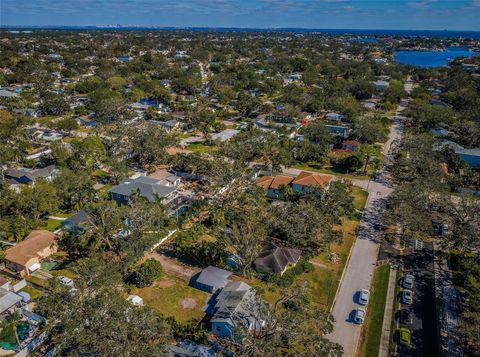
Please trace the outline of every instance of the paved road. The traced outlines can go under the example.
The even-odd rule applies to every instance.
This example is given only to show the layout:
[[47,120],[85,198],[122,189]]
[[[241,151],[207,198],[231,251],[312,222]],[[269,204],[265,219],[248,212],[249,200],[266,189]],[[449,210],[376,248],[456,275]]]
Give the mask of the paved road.
[[353,183],[369,190],[369,196],[366,204],[357,239],[352,249],[350,259],[345,269],[344,277],[341,282],[334,307],[332,313],[335,319],[334,330],[328,337],[331,341],[339,343],[344,349],[344,356],[349,357],[354,357],[357,352],[362,327],[351,322],[356,308],[360,307],[354,302],[359,290],[370,288],[379,250],[382,233],[381,220],[385,210],[387,197],[392,192],[390,166],[393,161],[393,151],[397,142],[402,138],[403,126],[401,111],[405,108],[400,105],[393,120],[388,140],[384,146],[385,162],[385,167],[378,171],[375,177],[369,182],[354,179]]

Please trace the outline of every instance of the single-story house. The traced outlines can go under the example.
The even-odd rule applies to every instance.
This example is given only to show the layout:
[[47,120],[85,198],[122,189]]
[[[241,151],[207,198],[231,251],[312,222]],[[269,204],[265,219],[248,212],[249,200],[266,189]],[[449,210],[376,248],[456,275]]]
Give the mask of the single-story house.
[[212,134],[211,136],[212,140],[219,140],[223,142],[227,141],[239,133],[241,131],[234,129],[226,129],[222,131],[221,132]]
[[330,125],[326,124],[325,126],[330,134],[340,136],[344,138],[348,137],[351,131],[351,129],[350,128],[346,126],[334,125]]
[[22,275],[28,275],[32,272],[40,268],[40,263],[41,261],[57,251],[56,238],[52,232],[45,230],[34,230],[21,242],[6,250],[5,260],[5,264],[7,268]]
[[6,98],[10,98],[17,97],[19,94],[13,91],[5,89],[0,89],[0,97]]
[[199,273],[192,277],[190,284],[194,288],[211,293],[216,291],[216,290],[224,288],[228,282],[229,277],[232,275],[232,272],[212,266],[208,266]]
[[167,203],[175,197],[176,189],[175,187],[171,186],[162,185],[160,180],[148,177],[141,176],[134,179],[130,178],[125,179],[118,185],[113,187],[109,190],[110,198],[114,200],[119,204],[126,204],[131,194],[137,190],[140,192],[140,196],[145,198],[151,202],[156,202],[157,197],[164,200],[161,202]]
[[151,122],[161,126],[168,130],[172,130],[180,127],[180,122],[174,119],[170,119],[172,120],[164,121],[151,121]]
[[267,273],[270,272],[278,273],[282,275],[289,267],[296,265],[299,260],[301,256],[301,250],[297,249],[283,247],[279,245],[274,242],[269,242],[264,248],[257,259],[255,261],[255,269],[259,272]]
[[218,356],[214,349],[204,345],[195,343],[195,342],[187,340],[183,340],[177,345],[172,345],[168,346],[169,353],[168,356],[171,357],[213,357]]
[[341,114],[332,112],[330,112],[325,115],[325,119],[330,121],[334,121],[338,122],[343,120],[344,118],[345,120],[345,116]]
[[279,175],[276,176],[263,176],[257,180],[257,185],[267,190],[267,196],[271,198],[279,198],[281,193],[282,186],[289,186],[295,178],[291,176]]
[[7,290],[3,288],[0,288],[0,314],[2,314],[13,307],[22,303],[22,296],[19,295],[11,291]]
[[302,192],[312,187],[318,187],[322,188],[327,189],[330,183],[334,177],[331,175],[316,173],[302,171],[291,183],[293,189],[298,192]]
[[466,149],[460,145],[452,141],[443,139],[438,141],[434,145],[434,150],[438,151],[444,149],[442,148],[448,147],[452,149],[457,155],[460,159],[466,162],[469,166],[473,168],[480,169],[480,148]]
[[8,182],[13,185],[20,184],[27,184],[32,183],[38,178],[42,178],[47,181],[51,181],[58,175],[59,171],[54,164],[46,167],[39,169],[17,168],[19,169],[7,169],[5,173],[5,177]]
[[342,148],[343,150],[347,150],[356,151],[362,144],[361,142],[354,140],[346,140],[342,142]]
[[209,303],[209,309],[207,312],[211,317],[210,321],[211,327],[211,332],[218,336],[223,338],[232,336],[235,329],[238,324],[242,325],[249,331],[261,331],[265,324],[258,311],[254,311],[257,300],[254,290],[246,283],[238,281],[228,283],[217,296],[216,294]]
[[88,221],[88,215],[87,210],[83,209],[78,212],[64,221],[62,223],[62,228],[69,231],[77,232],[81,232],[84,230],[84,226]]

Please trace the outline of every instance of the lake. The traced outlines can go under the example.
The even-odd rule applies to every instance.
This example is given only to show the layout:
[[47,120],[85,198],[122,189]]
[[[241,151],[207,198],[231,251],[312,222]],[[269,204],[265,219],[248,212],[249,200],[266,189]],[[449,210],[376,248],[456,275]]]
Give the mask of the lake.
[[450,61],[458,57],[472,57],[479,54],[478,53],[471,51],[467,48],[463,47],[450,47],[443,51],[397,51],[394,56],[396,61],[401,64],[418,66],[416,67],[429,68],[447,66]]

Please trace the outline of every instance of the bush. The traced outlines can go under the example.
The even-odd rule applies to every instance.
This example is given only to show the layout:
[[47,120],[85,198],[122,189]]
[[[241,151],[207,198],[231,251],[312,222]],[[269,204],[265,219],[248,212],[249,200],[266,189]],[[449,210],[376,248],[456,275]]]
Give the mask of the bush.
[[134,274],[134,282],[137,287],[143,287],[150,286],[153,282],[161,277],[163,272],[163,268],[160,262],[153,259],[149,259],[142,264],[138,267]]

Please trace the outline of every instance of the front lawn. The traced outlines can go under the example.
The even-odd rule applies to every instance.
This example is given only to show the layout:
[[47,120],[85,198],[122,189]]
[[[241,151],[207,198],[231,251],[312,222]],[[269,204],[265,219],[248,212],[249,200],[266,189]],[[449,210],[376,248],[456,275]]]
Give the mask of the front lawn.
[[63,221],[49,218],[47,220],[42,228],[50,231],[54,231],[58,229],[61,225]]
[[368,192],[356,186],[353,186],[352,189],[353,200],[354,208],[358,210],[363,210],[366,204],[366,202],[368,198]]
[[217,146],[207,145],[203,143],[192,143],[188,145],[187,144],[186,149],[193,152],[206,153],[212,153],[218,150]]
[[[343,238],[341,244],[335,243],[331,244],[328,252],[322,253],[311,259],[311,263],[314,265],[314,269],[309,273],[302,274],[296,279],[308,281],[312,291],[312,303],[328,311],[329,311],[333,303],[339,283],[351,249],[354,243],[356,236],[359,223],[357,220],[343,219],[342,225],[335,228],[342,230]],[[332,262],[329,258],[331,253],[335,253],[338,258],[338,262]]]
[[384,312],[389,282],[390,269],[390,265],[383,265],[375,270],[371,292],[370,300],[367,308],[367,312],[363,332],[359,357],[379,356],[378,355],[380,347],[384,316]]
[[131,292],[138,295],[143,298],[145,304],[156,310],[166,317],[172,316],[179,322],[186,322],[190,320],[198,320],[202,319],[204,315],[203,308],[206,305],[208,294],[189,286],[187,282],[173,275],[166,275],[165,277],[155,282],[152,286],[144,288],[135,289]]
[[37,300],[40,297],[44,295],[45,294],[41,291],[31,286],[28,285],[26,286],[20,290],[20,291],[28,293],[33,301]]

